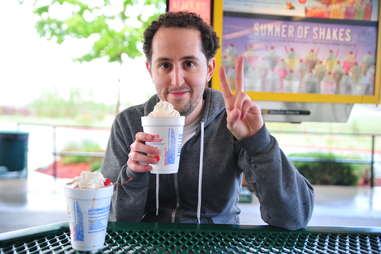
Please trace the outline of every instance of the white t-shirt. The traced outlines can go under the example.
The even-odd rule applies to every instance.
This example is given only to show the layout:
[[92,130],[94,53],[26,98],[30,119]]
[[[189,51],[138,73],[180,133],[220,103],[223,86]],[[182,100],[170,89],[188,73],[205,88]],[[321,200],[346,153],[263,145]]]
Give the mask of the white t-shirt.
[[192,123],[190,125],[184,126],[183,137],[183,145],[195,135],[196,130],[200,122],[200,120],[201,116],[198,118]]

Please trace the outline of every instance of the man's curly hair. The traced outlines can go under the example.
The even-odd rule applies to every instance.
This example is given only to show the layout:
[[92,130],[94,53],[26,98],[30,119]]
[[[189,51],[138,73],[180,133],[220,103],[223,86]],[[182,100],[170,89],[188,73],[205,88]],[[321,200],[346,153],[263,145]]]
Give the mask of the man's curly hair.
[[208,61],[214,56],[216,52],[219,47],[219,42],[218,38],[216,34],[211,27],[201,19],[201,17],[194,13],[190,12],[168,12],[163,14],[156,20],[151,23],[147,28],[144,33],[144,40],[143,47],[144,53],[148,61],[151,61],[152,55],[152,44],[153,38],[156,33],[160,27],[169,27],[188,28],[192,28],[200,31],[202,47],[202,51]]

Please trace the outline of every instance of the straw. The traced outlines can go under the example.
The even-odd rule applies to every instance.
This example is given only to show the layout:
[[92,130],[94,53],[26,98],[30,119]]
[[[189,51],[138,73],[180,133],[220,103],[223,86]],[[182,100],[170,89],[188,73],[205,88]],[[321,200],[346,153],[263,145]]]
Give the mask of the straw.
[[115,183],[112,185],[119,186],[126,185],[127,184],[132,181],[133,181],[133,178],[129,177],[131,178],[127,178],[129,179],[121,183]]

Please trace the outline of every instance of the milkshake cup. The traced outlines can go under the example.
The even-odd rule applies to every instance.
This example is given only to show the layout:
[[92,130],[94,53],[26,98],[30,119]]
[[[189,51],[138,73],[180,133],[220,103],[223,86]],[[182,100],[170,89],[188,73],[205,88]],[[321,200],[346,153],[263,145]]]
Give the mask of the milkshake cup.
[[162,140],[161,142],[146,142],[146,144],[156,147],[160,150],[160,159],[157,164],[152,164],[153,170],[152,168],[151,173],[156,174],[172,174],[178,172],[179,162],[182,145],[183,137],[183,130],[185,122],[185,116],[169,117],[156,117],[146,116],[142,118],[142,123],[143,129],[145,133],[154,134],[152,135],[158,134]]
[[113,185],[111,185],[95,189],[84,189],[74,188],[70,185],[66,185],[64,190],[67,206],[67,210],[69,217],[70,234],[72,247],[76,250],[83,251],[95,251],[103,248],[104,246],[105,239],[110,208],[111,200],[113,193]]

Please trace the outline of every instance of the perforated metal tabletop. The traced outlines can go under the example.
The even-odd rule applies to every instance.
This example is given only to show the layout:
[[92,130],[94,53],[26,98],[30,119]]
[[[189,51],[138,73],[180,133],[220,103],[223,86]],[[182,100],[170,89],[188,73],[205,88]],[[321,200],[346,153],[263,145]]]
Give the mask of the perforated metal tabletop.
[[[143,223],[109,223],[105,247],[100,253],[177,253],[181,254],[188,253],[381,253],[381,228],[334,228],[316,227],[298,231],[287,231],[266,226],[203,225]],[[71,247],[69,230],[67,223],[63,223],[0,234],[0,254],[17,253],[76,253]]]

